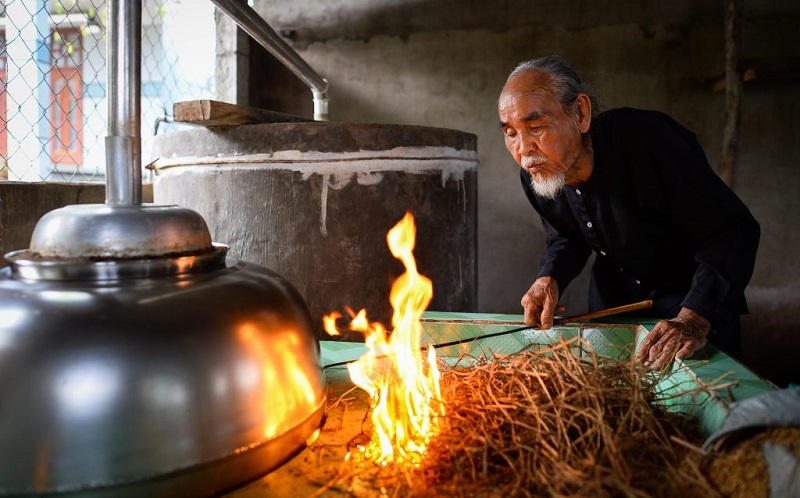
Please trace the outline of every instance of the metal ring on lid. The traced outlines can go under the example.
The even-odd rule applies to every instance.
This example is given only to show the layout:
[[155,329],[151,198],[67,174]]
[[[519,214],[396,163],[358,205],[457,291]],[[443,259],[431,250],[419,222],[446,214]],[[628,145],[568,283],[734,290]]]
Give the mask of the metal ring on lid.
[[212,250],[213,246],[208,226],[200,214],[192,210],[172,205],[144,205],[116,206],[89,204],[85,205],[71,205],[48,212],[39,220],[32,234],[29,250],[34,255],[45,258],[117,258],[128,259],[193,253]]
[[134,259],[115,259],[101,260],[85,258],[42,258],[25,249],[6,254],[5,258],[10,268],[12,278],[35,281],[108,281],[125,279],[166,277],[214,270],[224,267],[228,246],[214,243],[212,250],[204,250],[194,254],[190,254]]

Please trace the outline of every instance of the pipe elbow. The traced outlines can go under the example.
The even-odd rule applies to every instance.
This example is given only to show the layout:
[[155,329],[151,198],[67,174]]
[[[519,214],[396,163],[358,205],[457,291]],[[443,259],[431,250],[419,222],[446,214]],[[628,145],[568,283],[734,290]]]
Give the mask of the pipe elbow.
[[329,84],[327,79],[323,78],[324,84],[324,88],[322,89],[312,88],[314,111],[314,121],[329,121],[328,104],[329,104],[328,91]]

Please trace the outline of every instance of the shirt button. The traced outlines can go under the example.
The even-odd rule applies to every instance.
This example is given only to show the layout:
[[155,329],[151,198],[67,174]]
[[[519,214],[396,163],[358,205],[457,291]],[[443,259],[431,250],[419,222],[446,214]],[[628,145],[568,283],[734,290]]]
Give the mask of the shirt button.
[[638,286],[639,285],[641,284],[640,280],[636,279],[638,280],[635,280],[635,282]]
[[600,251],[600,255],[602,256],[606,256],[606,252],[604,251]]
[[578,189],[575,190],[575,191],[577,195],[581,195],[581,191]]
[[590,221],[586,223],[586,225],[588,228],[592,228],[593,226],[592,221],[591,223]]

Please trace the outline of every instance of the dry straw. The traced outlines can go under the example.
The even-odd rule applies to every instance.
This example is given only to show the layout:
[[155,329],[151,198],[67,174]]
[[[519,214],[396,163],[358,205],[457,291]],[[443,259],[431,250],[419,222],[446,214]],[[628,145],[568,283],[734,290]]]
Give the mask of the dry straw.
[[515,355],[460,359],[455,367],[442,366],[442,391],[446,412],[439,435],[432,440],[421,462],[414,466],[398,464],[378,467],[359,459],[357,451],[328,486],[343,487],[361,496],[457,496],[496,497],[525,496],[616,497],[679,496],[683,498],[720,496],[700,470],[702,437],[691,419],[667,410],[663,404],[669,396],[657,386],[664,374],[648,372],[632,362],[595,355],[588,343],[575,339],[545,346],[531,347]]

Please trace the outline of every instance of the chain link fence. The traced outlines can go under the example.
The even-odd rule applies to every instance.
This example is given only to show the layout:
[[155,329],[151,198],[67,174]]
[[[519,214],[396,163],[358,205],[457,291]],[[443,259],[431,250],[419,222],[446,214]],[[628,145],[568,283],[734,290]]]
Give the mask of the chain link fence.
[[[0,0],[0,157],[0,180],[70,182],[105,180],[105,143],[108,110],[106,32],[109,0]],[[210,0],[144,0],[142,15],[142,85],[141,89],[142,119],[142,156],[144,165],[151,162],[150,152],[153,136],[178,125],[169,124],[174,101],[214,98],[214,8]]]

